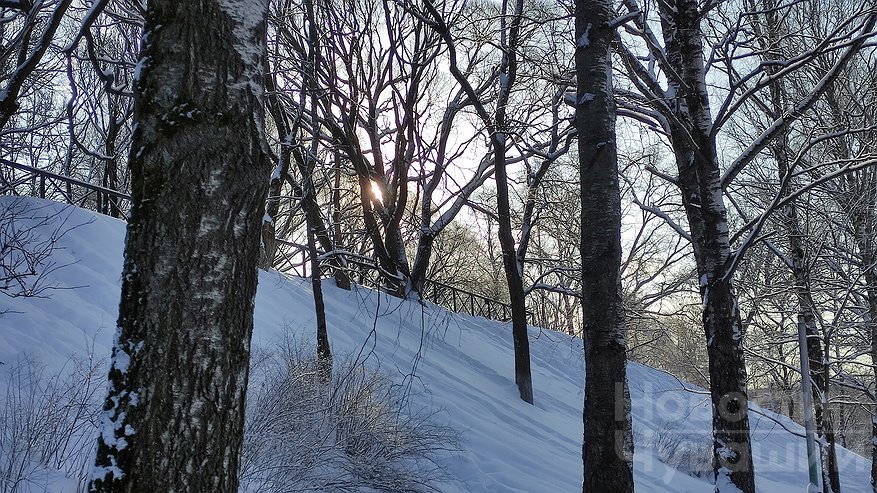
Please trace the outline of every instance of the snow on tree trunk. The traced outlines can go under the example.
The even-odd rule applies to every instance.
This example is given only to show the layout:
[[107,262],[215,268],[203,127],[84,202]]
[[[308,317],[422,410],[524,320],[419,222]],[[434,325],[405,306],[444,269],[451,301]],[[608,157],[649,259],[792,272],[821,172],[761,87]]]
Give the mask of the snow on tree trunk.
[[704,50],[700,26],[701,15],[696,0],[678,0],[672,4],[661,4],[661,20],[668,61],[678,75],[668,81],[669,93],[675,95],[672,109],[677,118],[671,125],[671,138],[679,173],[678,182],[690,228],[703,302],[703,321],[707,344],[711,397],[713,408],[714,465],[716,478],[716,491],[740,491],[754,493],[755,486],[750,434],[742,326],[737,299],[733,289],[732,274],[727,271],[731,256],[727,212],[723,202],[722,181],[717,157],[715,138],[711,133],[712,122],[705,79]]
[[92,491],[144,491],[235,492],[242,440],[244,405],[264,202],[270,169],[262,128],[262,65],[265,48],[267,1],[219,0],[196,2],[149,0],[135,106],[136,129],[130,158],[133,203],[126,242],[121,304],[95,467],[90,487]]
[[584,492],[633,492],[632,460],[633,448],[629,393],[626,376],[625,322],[620,287],[621,242],[620,238],[621,212],[615,129],[615,105],[612,93],[611,45],[615,33],[608,23],[613,17],[612,1],[608,0],[578,0],[576,4],[576,66],[577,78],[576,119],[581,187],[581,226],[582,294],[586,370],[584,412],[584,440],[583,444]]

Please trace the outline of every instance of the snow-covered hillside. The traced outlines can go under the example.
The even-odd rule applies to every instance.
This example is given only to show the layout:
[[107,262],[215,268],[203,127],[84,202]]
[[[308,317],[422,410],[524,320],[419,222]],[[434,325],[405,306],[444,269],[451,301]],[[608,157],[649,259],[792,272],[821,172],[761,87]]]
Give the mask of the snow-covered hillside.
[[[443,455],[442,462],[454,480],[440,486],[445,492],[581,492],[581,459],[583,372],[581,340],[535,328],[530,333],[536,406],[521,402],[514,384],[511,333],[507,325],[479,318],[451,313],[431,305],[397,300],[363,288],[343,291],[327,283],[325,290],[330,340],[335,354],[364,352],[368,363],[417,386],[413,394],[420,404],[440,410],[435,417],[460,431],[463,451]],[[108,358],[119,298],[124,222],[36,199],[26,199],[27,209],[58,213],[68,227],[79,226],[62,236],[52,257],[55,267],[44,284],[58,288],[44,292],[45,298],[0,296],[0,348],[0,399],[4,394],[10,368],[28,354],[57,371],[74,355],[85,355],[92,346],[95,355]],[[710,414],[708,397],[702,389],[686,386],[667,373],[631,363],[629,369],[636,443],[635,474],[637,492],[712,492],[709,481],[688,475],[660,461],[673,462],[661,447],[672,436],[684,436],[684,444],[702,448],[709,444]],[[751,415],[759,490],[766,493],[803,492],[807,481],[805,447],[801,428],[786,418],[754,407]],[[268,347],[282,339],[286,331],[310,335],[314,328],[309,281],[274,272],[261,272],[256,303],[254,345]],[[869,461],[845,450],[838,450],[844,492],[869,492]],[[16,199],[0,196],[0,210],[11,207]],[[45,236],[58,225],[46,224],[38,230]]]

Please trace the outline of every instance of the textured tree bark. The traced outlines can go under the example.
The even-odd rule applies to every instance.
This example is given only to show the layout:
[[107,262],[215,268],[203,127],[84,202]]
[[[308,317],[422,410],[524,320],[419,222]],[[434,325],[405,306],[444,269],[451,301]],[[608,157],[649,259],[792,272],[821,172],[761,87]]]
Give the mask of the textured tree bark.
[[732,258],[727,217],[717,156],[715,138],[711,133],[712,122],[703,61],[704,51],[700,26],[701,17],[696,0],[677,0],[672,4],[660,3],[662,28],[668,62],[679,76],[668,78],[669,92],[677,96],[672,101],[676,121],[671,124],[671,139],[679,174],[678,181],[691,233],[703,302],[703,318],[709,364],[710,388],[713,411],[714,464],[716,479],[716,491],[756,492],[751,448],[745,363],[742,344],[743,330],[736,296],[733,287],[733,275],[726,270]]
[[95,468],[89,490],[105,492],[236,492],[256,283],[260,235],[269,167],[262,127],[262,61],[265,49],[267,1],[216,0],[197,2],[149,0],[135,105],[136,128],[130,157],[133,203],[127,238],[119,319]]
[[611,48],[615,30],[608,25],[614,16],[611,0],[577,0],[576,5],[576,48],[575,57],[577,77],[576,122],[580,166],[581,212],[582,306],[583,310],[586,377],[585,381],[583,463],[584,469],[583,492],[631,493],[634,488],[632,469],[633,447],[630,402],[626,373],[625,323],[620,281],[621,249],[621,205],[616,148],[615,119],[615,103],[613,97]]

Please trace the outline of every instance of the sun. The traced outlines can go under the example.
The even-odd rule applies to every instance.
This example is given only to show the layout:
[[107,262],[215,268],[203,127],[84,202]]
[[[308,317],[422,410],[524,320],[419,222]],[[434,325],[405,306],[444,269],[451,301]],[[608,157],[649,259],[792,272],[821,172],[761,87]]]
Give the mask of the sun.
[[374,200],[382,204],[383,204],[383,196],[380,185],[376,181],[371,181],[370,183],[373,196]]

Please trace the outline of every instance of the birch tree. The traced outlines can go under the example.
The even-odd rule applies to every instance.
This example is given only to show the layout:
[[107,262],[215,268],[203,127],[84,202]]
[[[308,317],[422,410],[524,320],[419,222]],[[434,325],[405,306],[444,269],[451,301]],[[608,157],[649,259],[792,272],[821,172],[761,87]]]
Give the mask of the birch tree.
[[237,492],[239,459],[242,443],[243,417],[259,253],[259,236],[269,169],[262,126],[261,100],[267,1],[219,0],[195,3],[159,0],[149,1],[136,85],[135,120],[137,124],[130,156],[133,203],[126,242],[120,311],[96,460],[90,491],[148,491]]
[[[748,413],[748,399],[741,316],[734,288],[734,273],[745,253],[758,239],[766,220],[782,205],[779,197],[732,239],[724,194],[736,178],[792,124],[813,107],[852,56],[860,50],[872,32],[877,15],[873,10],[853,13],[848,22],[841,22],[823,38],[789,60],[778,73],[771,75],[764,64],[748,67],[741,66],[741,61],[757,55],[759,51],[741,38],[745,31],[739,26],[754,13],[742,11],[737,15],[720,9],[728,7],[721,2],[686,0],[658,2],[657,10],[661,28],[660,39],[652,30],[648,14],[650,8],[641,9],[634,0],[626,0],[627,11],[639,14],[631,31],[641,44],[626,44],[621,53],[637,94],[629,94],[629,115],[651,122],[667,135],[675,155],[677,176],[664,176],[679,187],[697,266],[709,363],[710,388],[713,407],[714,462],[717,491],[755,491]],[[839,55],[820,80],[798,99],[793,101],[727,165],[719,157],[717,141],[720,130],[744,104],[751,101],[773,81],[812,63],[827,51],[835,51]],[[728,79],[728,90],[715,112],[711,108],[711,90],[707,84],[708,68],[721,68]],[[708,51],[704,41],[705,19],[714,11],[730,19],[727,31],[718,33],[716,45]],[[643,45],[647,54],[642,58],[633,53]],[[656,74],[658,68],[666,78],[666,89]]]
[[611,0],[577,0],[575,29],[577,90],[575,103],[581,190],[581,245],[582,293],[586,378],[585,383],[583,456],[584,470],[583,492],[633,492],[633,447],[629,392],[627,388],[624,313],[621,292],[621,198],[616,147],[615,122],[615,105],[612,86],[612,63],[610,46],[615,36],[614,11]]

